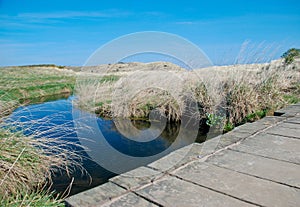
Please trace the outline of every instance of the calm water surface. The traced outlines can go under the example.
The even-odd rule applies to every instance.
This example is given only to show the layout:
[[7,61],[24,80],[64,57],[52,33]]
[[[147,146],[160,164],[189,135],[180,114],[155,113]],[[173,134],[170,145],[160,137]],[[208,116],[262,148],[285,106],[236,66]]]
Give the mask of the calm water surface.
[[[180,123],[174,124],[167,123],[161,132],[157,135],[158,130],[148,122],[142,121],[132,121],[131,123],[136,129],[135,134],[132,133],[132,128],[128,126],[127,122],[118,121],[117,126],[114,121],[104,119],[97,117],[93,114],[82,111],[72,105],[73,96],[68,98],[37,104],[33,104],[20,107],[11,114],[10,120],[17,124],[19,129],[23,130],[24,134],[38,137],[57,138],[81,145],[89,149],[85,150],[78,146],[70,145],[68,149],[79,151],[83,159],[82,164],[92,179],[88,176],[82,173],[80,169],[77,169],[69,176],[62,172],[53,174],[53,183],[52,188],[58,192],[64,192],[69,185],[73,176],[74,180],[71,195],[104,183],[110,178],[120,173],[145,165],[154,161],[174,150],[195,142],[202,142],[206,139],[204,133],[197,132],[196,138],[188,135],[191,134],[196,134],[187,129],[180,129]],[[146,137],[155,134],[155,139],[139,141],[139,137]],[[138,158],[128,162],[124,162],[123,157],[127,157]],[[118,165],[118,170],[109,170]]]

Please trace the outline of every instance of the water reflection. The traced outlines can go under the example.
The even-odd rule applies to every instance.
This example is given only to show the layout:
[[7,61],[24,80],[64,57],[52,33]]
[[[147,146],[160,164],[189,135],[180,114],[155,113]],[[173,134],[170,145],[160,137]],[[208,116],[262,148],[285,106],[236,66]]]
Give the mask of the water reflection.
[[[13,123],[17,123],[17,127],[22,130],[24,134],[50,138],[58,138],[68,140],[71,142],[80,143],[84,148],[70,147],[70,150],[75,150],[80,151],[83,159],[83,166],[89,174],[82,174],[82,170],[74,170],[69,176],[63,172],[57,172],[53,174],[53,183],[52,188],[58,192],[63,192],[68,186],[73,176],[74,178],[71,194],[77,193],[103,183],[107,182],[108,179],[118,174],[152,162],[169,153],[174,150],[192,143],[196,140],[201,142],[205,140],[205,133],[194,129],[180,127],[182,123],[166,123],[162,129],[160,124],[156,125],[148,121],[136,120],[130,120],[130,128],[128,123],[120,120],[105,120],[90,113],[84,112],[72,105],[73,96],[68,98],[37,104],[23,106],[15,110],[11,115],[9,120]],[[149,129],[151,129],[151,134],[152,139],[142,141],[138,139],[146,136],[145,132],[149,133]],[[132,134],[132,126],[136,128],[135,134]],[[129,134],[134,135],[130,137],[125,136]],[[84,151],[85,146],[89,149]],[[90,174],[92,180],[88,179]]]

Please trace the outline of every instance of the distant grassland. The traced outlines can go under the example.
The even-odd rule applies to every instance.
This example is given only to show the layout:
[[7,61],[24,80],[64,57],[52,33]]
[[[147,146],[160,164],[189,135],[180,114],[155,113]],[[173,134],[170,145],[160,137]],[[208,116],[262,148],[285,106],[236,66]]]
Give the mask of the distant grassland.
[[68,70],[58,69],[54,67],[51,68],[34,66],[36,67],[29,66],[27,67],[23,66],[21,67],[6,67],[0,68],[0,106],[5,107],[11,102],[21,102],[25,100],[35,99],[41,97],[56,95],[66,93],[72,93],[75,83],[75,72]]

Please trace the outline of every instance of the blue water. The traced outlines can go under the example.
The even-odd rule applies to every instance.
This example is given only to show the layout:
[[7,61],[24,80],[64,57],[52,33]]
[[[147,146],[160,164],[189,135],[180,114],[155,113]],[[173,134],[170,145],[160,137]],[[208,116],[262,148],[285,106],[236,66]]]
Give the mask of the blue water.
[[[138,134],[133,138],[120,132],[113,120],[106,120],[89,113],[76,108],[72,103],[74,96],[69,98],[37,104],[34,104],[20,107],[13,112],[9,118],[9,122],[13,123],[17,130],[21,130],[26,135],[32,135],[36,137],[53,138],[57,138],[84,146],[83,147],[71,145],[66,147],[70,150],[76,151],[82,155],[82,165],[91,176],[92,180],[79,169],[72,172],[70,176],[63,172],[54,173],[52,189],[58,192],[64,192],[73,177],[74,179],[71,195],[101,184],[107,182],[109,178],[137,167],[146,165],[169,153],[174,150],[189,144],[196,140],[188,136],[184,136],[184,132],[180,131],[180,124],[167,124],[161,134],[150,141],[140,141],[138,137],[143,137],[149,128],[149,123],[137,121],[134,124],[138,130]],[[80,125],[82,123],[89,126]],[[154,132],[159,131],[154,128]]]

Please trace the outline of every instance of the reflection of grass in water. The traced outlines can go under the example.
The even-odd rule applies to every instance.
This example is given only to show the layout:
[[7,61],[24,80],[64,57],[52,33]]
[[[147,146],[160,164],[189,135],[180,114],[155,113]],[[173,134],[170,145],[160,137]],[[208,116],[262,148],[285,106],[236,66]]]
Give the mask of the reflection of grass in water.
[[[195,134],[198,134],[196,138],[192,137],[193,138],[199,140],[205,141],[205,135],[207,132],[200,127],[195,129],[193,128],[182,127],[180,121],[176,122],[167,122],[164,128],[164,129],[160,135],[160,137],[164,139],[169,144],[173,143],[178,137],[180,129],[184,131],[182,132],[184,137],[189,137],[189,135],[195,136]],[[150,121],[145,119],[141,120],[132,119],[131,122],[135,128],[136,127],[139,130],[144,130],[149,129],[151,125]],[[122,128],[122,130],[129,130],[131,129],[128,125],[127,127],[125,122],[118,121],[118,125]],[[118,131],[118,129],[113,124],[112,130]],[[123,127],[119,125],[123,123]],[[193,131],[197,129],[197,132]],[[192,142],[194,141],[193,139]]]
[[[170,144],[171,143],[175,140],[178,135],[180,128],[180,122],[167,122],[167,123],[164,129],[160,135],[161,139],[162,138]],[[138,129],[137,133],[140,133],[140,131],[149,129],[151,125],[150,121],[146,119],[132,119],[131,122],[133,126],[137,129]],[[127,125],[127,122],[118,120],[118,127],[124,132],[125,131],[131,130],[131,126]],[[112,124],[112,128],[109,129],[114,131],[119,132],[115,124]],[[134,136],[138,136],[138,134],[133,134]],[[131,135],[132,133],[132,131],[128,131],[130,132]],[[156,121],[154,120],[153,120],[154,122]]]
[[[166,145],[170,145],[171,144],[178,138],[180,130],[181,130],[181,137],[180,139],[185,142],[183,142],[181,147],[185,146],[186,144],[190,144],[194,142],[200,143],[205,142],[208,137],[208,133],[210,128],[207,124],[206,126],[205,120],[201,120],[200,123],[196,122],[200,125],[195,127],[194,123],[186,124],[185,126],[181,124],[181,121],[175,122],[171,121],[173,122],[168,121],[166,124],[164,129],[160,135],[161,138],[166,141]],[[150,128],[151,124],[149,120],[150,119],[144,118],[142,119],[131,119],[131,122],[135,128],[141,131],[142,130],[146,130]],[[131,130],[131,126],[127,126],[126,122],[118,121],[118,127],[120,127],[122,132],[126,131]],[[112,130],[119,133],[119,131],[115,124],[113,123],[109,129],[104,129],[107,130]],[[159,120],[151,120],[154,121],[158,121],[159,123]],[[138,136],[138,134],[133,134],[133,135]],[[135,132],[139,133],[141,132],[137,131]],[[130,132],[131,135],[132,131],[128,131]]]
[[[180,123],[178,122],[167,122],[167,123],[164,129],[160,135],[160,137],[161,137],[165,140],[170,144],[170,143],[174,142],[178,135],[180,128]],[[150,128],[151,124],[149,121],[143,120],[132,120],[132,122],[135,127],[140,130],[144,130]]]
[[21,99],[20,102],[21,105],[32,104],[45,103],[43,102],[55,101],[61,99],[66,99],[71,96],[70,95],[69,93],[64,93],[66,94],[61,94],[46,96],[36,98],[28,99]]
[[140,130],[144,130],[150,128],[151,124],[152,123],[148,120],[131,120],[132,124],[138,129]]

